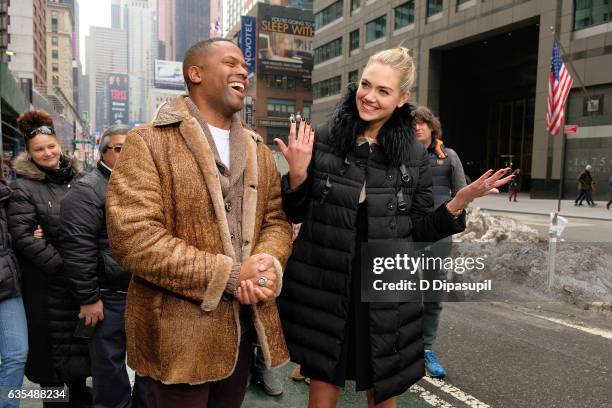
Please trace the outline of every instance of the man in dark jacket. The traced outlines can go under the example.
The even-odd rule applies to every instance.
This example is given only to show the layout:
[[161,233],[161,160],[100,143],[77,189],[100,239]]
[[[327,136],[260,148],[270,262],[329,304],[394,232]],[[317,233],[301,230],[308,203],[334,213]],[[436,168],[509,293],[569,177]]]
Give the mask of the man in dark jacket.
[[592,199],[591,192],[593,189],[593,179],[591,173],[592,169],[592,165],[586,165],[584,171],[580,175],[578,179],[579,186],[580,192],[578,196],[575,201],[575,206],[582,206],[583,201],[586,199],[588,205],[592,207],[596,205]]
[[94,170],[76,183],[61,204],[61,244],[60,251],[64,260],[64,272],[70,281],[73,294],[81,306],[79,317],[90,327],[95,326],[95,331],[89,342],[92,373],[95,391],[95,407],[131,407],[131,389],[125,362],[126,349],[124,316],[127,290],[132,274],[123,268],[113,259],[108,241],[105,210],[107,186],[113,167],[118,159],[127,134],[131,128],[125,125],[113,125],[104,133],[99,149],[101,159]]
[[[432,182],[434,197],[434,209],[449,200],[462,188],[466,186],[466,180],[461,162],[455,151],[443,145],[441,124],[438,118],[426,107],[420,106],[414,112],[416,138],[428,151],[432,173]],[[437,336],[438,327],[442,308],[442,302],[424,302],[423,334],[425,353],[425,366],[428,373],[433,377],[441,378],[446,376],[446,372],[438,360],[432,348]],[[453,238],[447,237],[432,245],[432,256],[443,258],[449,256]],[[431,270],[425,272],[428,279],[446,279],[446,270]]]

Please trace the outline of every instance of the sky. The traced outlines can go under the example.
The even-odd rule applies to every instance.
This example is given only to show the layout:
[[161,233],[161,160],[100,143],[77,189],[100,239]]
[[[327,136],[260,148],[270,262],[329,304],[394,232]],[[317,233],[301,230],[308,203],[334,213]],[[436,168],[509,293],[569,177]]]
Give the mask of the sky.
[[85,38],[89,33],[89,26],[111,27],[111,0],[78,0],[79,6],[79,55],[84,72],[86,70],[85,57]]

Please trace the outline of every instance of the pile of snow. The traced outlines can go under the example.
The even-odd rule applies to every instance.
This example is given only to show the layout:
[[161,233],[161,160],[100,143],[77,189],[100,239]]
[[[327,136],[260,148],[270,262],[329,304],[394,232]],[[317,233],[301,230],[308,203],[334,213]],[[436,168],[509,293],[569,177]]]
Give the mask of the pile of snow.
[[467,210],[466,225],[465,231],[452,237],[454,242],[495,242],[497,243],[506,241],[513,242],[543,242],[547,240],[539,234],[538,231],[511,218],[502,216],[494,216],[482,211],[478,208],[473,209],[471,208]]
[[[529,301],[560,300],[586,307],[593,302],[612,302],[612,242],[596,243],[558,242],[557,247],[554,276],[552,287],[548,289],[548,257],[549,245],[547,239],[534,229],[508,217],[488,214],[476,208],[468,210],[465,232],[454,236],[453,257],[486,257],[485,269],[462,274],[451,274],[448,278],[454,282],[471,282],[492,279],[493,291],[485,295],[487,300]],[[470,300],[479,300],[481,295],[466,293],[459,299]]]

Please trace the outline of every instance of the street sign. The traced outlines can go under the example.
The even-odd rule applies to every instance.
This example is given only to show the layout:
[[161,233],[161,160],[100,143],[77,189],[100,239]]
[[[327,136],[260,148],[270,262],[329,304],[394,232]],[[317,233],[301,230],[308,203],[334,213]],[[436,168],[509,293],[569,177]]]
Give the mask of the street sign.
[[578,126],[576,125],[565,125],[564,128],[564,133],[569,134],[576,134],[577,132]]
[[90,144],[91,142],[91,140],[75,140],[74,143],[77,144]]

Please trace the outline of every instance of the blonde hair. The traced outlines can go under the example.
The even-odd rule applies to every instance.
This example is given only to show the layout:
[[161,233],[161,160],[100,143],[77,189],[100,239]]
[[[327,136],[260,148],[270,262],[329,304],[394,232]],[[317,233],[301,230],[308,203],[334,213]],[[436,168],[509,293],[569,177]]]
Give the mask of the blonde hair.
[[409,52],[409,49],[399,44],[398,46],[378,52],[370,57],[366,66],[366,67],[373,63],[379,63],[387,65],[396,70],[400,73],[400,91],[402,94],[411,92],[416,76],[416,68],[412,57]]

